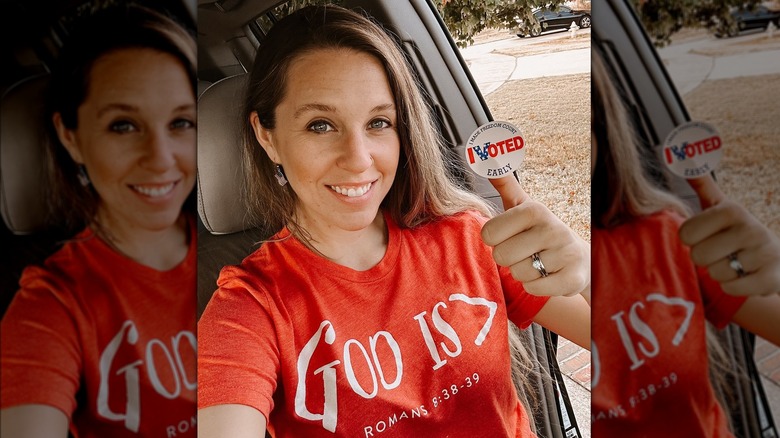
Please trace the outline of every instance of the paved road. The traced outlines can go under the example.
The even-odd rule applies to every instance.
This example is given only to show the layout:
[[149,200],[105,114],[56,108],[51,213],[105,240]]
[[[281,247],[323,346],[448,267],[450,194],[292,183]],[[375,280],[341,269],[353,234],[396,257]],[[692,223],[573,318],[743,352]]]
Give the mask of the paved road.
[[[664,61],[668,71],[680,93],[684,95],[696,88],[705,80],[710,80],[780,73],[780,50],[747,51],[757,49],[748,45],[752,41],[766,37],[766,31],[742,35],[734,38],[719,39],[708,34],[699,39],[684,43],[672,45],[658,50],[659,55]],[[744,52],[725,56],[708,56],[696,53],[728,46],[744,47]],[[780,33],[776,32],[773,37],[780,40]]]
[[[569,37],[568,31],[546,34],[536,38],[520,38],[510,34],[506,39],[481,44],[477,44],[460,50],[468,65],[471,72],[478,86],[484,97],[493,92],[507,81],[550,76],[555,76],[590,72],[590,49],[581,49],[545,54],[517,57],[496,53],[497,51],[521,47]],[[590,34],[590,28],[578,31],[582,33]]]

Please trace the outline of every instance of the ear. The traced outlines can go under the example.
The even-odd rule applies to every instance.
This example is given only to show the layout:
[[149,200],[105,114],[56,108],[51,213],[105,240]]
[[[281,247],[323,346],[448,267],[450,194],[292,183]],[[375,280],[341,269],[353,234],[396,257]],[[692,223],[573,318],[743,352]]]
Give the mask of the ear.
[[58,112],[53,114],[52,120],[59,139],[66,149],[73,160],[79,164],[83,164],[83,158],[80,151],[76,137],[75,131],[70,129],[65,126],[60,113]]
[[275,163],[280,163],[279,156],[275,147],[271,130],[263,127],[259,120],[258,114],[254,111],[250,115],[250,122],[258,142],[265,151],[271,160]]

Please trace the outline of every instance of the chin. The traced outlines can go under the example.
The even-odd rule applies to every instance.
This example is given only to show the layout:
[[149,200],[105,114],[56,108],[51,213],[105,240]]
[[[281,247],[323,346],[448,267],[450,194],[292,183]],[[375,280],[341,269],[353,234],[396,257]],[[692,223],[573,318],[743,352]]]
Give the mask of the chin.
[[349,231],[359,231],[370,227],[375,221],[377,216],[380,212],[378,208],[370,211],[364,211],[343,215],[341,218],[337,219],[337,223],[340,223],[340,228]]
[[144,228],[151,231],[163,231],[169,228],[176,226],[181,215],[181,210],[176,210],[178,211],[164,212],[145,215],[139,219],[139,224]]

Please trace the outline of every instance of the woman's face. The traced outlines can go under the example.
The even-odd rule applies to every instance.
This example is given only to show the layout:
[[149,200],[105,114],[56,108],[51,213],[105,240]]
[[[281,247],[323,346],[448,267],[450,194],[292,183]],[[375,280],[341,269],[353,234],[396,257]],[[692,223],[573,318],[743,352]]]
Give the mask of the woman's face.
[[162,230],[173,225],[179,216],[182,205],[194,186],[196,151],[196,112],[195,99],[186,70],[174,56],[157,50],[145,48],[129,48],[114,51],[99,57],[91,68],[87,96],[78,109],[78,127],[74,130],[64,128],[57,113],[53,118],[60,138],[75,161],[85,166],[91,182],[100,197],[98,215],[102,225],[114,232],[143,229]]
[[263,129],[254,113],[251,118],[258,140],[273,161],[282,165],[288,180],[298,198],[297,213],[302,225],[309,231],[333,229],[353,231],[364,229],[376,218],[380,204],[392,185],[398,164],[400,149],[394,99],[382,64],[371,55],[348,49],[323,49],[300,56],[291,63],[284,98],[275,109],[276,125],[273,130]]

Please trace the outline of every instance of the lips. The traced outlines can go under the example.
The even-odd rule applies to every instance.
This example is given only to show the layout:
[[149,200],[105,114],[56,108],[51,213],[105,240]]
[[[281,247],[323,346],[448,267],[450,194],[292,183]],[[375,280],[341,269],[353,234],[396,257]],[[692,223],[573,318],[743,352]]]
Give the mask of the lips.
[[369,191],[373,184],[373,182],[361,186],[355,187],[344,187],[333,185],[329,186],[333,191],[341,195],[346,196],[351,198],[358,197],[362,196]]
[[157,198],[165,196],[171,192],[174,188],[178,182],[172,182],[162,185],[158,184],[154,185],[130,185],[131,189],[140,194],[152,198]]

